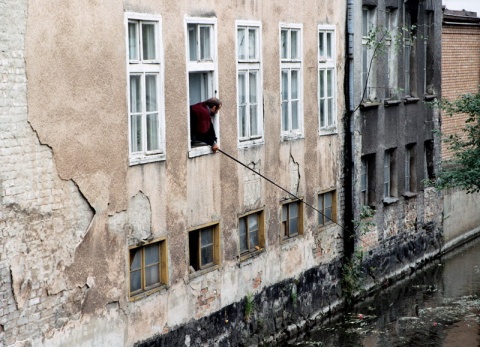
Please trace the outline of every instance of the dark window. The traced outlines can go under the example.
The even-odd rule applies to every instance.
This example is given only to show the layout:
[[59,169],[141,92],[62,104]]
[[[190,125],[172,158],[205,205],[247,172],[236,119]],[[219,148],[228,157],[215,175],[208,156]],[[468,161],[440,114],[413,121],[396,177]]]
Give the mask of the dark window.
[[300,201],[296,201],[289,203],[282,205],[282,238],[284,239],[296,236],[303,233],[303,220],[302,215],[303,211],[303,207]]
[[189,244],[190,266],[196,271],[208,268],[218,264],[218,225],[216,225],[194,230],[189,233]]

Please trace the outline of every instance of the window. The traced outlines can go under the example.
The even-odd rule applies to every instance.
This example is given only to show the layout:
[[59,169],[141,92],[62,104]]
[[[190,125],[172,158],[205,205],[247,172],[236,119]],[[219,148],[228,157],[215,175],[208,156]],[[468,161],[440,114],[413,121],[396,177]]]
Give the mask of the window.
[[385,198],[397,196],[396,181],[395,157],[395,152],[394,148],[389,150],[385,151],[384,158],[383,174],[384,180],[384,196]]
[[189,232],[189,249],[190,265],[193,270],[194,271],[204,270],[210,268],[220,264],[219,240],[219,224],[211,225],[198,229]]
[[370,154],[362,157],[361,161],[360,184],[360,206],[374,206],[375,202],[375,154]]
[[434,11],[426,11],[426,24],[424,27],[424,54],[425,58],[424,73],[424,93],[427,95],[435,95],[434,81],[435,65],[434,38]]
[[[216,19],[203,18],[193,19],[186,19],[187,59],[188,85],[189,97],[189,106],[206,100],[212,97],[218,97],[217,67],[216,48]],[[200,155],[211,153],[210,147],[205,145],[198,147],[193,147],[189,138],[189,157],[194,157]],[[218,116],[214,116],[212,120],[219,143],[219,125]],[[187,113],[188,120],[190,121],[189,111]]]
[[424,148],[425,154],[424,159],[425,157],[425,178],[429,180],[434,180],[435,178],[434,161],[434,144],[433,140],[426,140]]
[[303,205],[301,201],[295,201],[293,202],[287,203],[282,206],[282,238],[285,239],[291,238],[303,233]]
[[412,192],[416,191],[416,182],[415,159],[415,144],[411,144],[406,146],[405,159],[405,192]]
[[130,248],[129,253],[130,271],[129,269],[130,279],[130,288],[129,292],[131,297],[157,289],[163,284],[167,284],[167,263],[166,240],[154,242],[138,247],[134,247]]
[[[416,74],[416,58],[415,41],[417,25],[416,24],[416,17],[413,17],[410,11],[406,10],[404,14],[404,64],[405,86],[405,96],[408,98],[412,98],[416,93],[415,72]],[[408,2],[405,6],[409,6]]]
[[264,218],[263,211],[260,211],[244,216],[239,219],[239,231],[240,253],[242,255],[260,250],[265,247],[264,230]]
[[331,130],[335,129],[336,121],[336,105],[335,100],[336,72],[335,31],[335,27],[331,26],[319,26],[318,46],[319,80],[318,95],[319,101],[319,122],[321,130]]
[[165,159],[165,137],[163,89],[163,66],[160,35],[161,31],[161,17],[127,13],[126,17],[127,36],[126,40],[128,49],[127,64],[127,77],[129,132],[129,163],[132,165]]
[[318,222],[321,226],[335,222],[336,218],[336,191],[331,191],[318,195],[318,209],[321,213],[318,213]]
[[302,47],[301,26],[297,25],[282,25],[280,32],[281,82],[281,113],[282,139],[293,139],[301,137],[303,132],[302,83]]
[[375,74],[375,63],[372,49],[371,48],[371,36],[375,34],[374,29],[376,24],[375,17],[375,9],[364,6],[362,9],[362,100],[372,100],[376,99],[376,88],[373,87],[376,81]]
[[399,99],[398,91],[398,71],[397,50],[395,46],[395,41],[398,34],[398,10],[391,8],[387,8],[386,13],[386,27],[387,33],[385,41],[386,45],[387,73],[387,79],[385,93],[385,99]]
[[241,146],[260,143],[263,143],[263,107],[262,94],[260,49],[261,45],[260,36],[261,30],[260,23],[254,22],[245,22],[237,21],[237,90],[238,124],[238,135]]

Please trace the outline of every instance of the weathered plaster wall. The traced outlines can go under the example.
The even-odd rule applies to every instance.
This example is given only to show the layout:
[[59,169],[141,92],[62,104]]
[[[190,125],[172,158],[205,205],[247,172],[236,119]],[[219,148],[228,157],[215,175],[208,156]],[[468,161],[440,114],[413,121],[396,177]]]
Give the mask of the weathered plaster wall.
[[478,232],[480,227],[480,194],[466,194],[465,191],[457,190],[450,190],[446,192],[444,199],[444,212],[443,220],[445,236],[445,243],[449,242],[457,238],[461,238],[469,233],[474,231]]
[[[304,235],[285,243],[280,242],[281,201],[289,196],[218,153],[188,160],[188,115],[185,53],[184,18],[215,14],[218,20],[219,96],[224,102],[220,117],[221,147],[316,206],[317,192],[336,187],[338,196],[338,216],[341,221],[343,203],[340,179],[343,129],[340,125],[343,111],[343,47],[345,8],[328,1],[287,1],[283,3],[249,1],[128,1],[32,0],[4,5],[14,22],[1,24],[9,33],[7,43],[14,54],[2,60],[2,89],[10,103],[0,110],[7,130],[0,135],[5,141],[2,158],[5,163],[0,170],[2,189],[2,233],[0,267],[3,301],[0,307],[0,334],[8,344],[29,340],[35,345],[128,345],[158,334],[165,334],[193,318],[204,317],[243,299],[249,293],[256,293],[317,266],[327,267],[341,258],[341,229],[335,225],[318,230],[316,214],[305,207]],[[162,14],[165,63],[166,161],[128,167],[128,154],[124,11]],[[235,19],[262,20],[264,97],[265,145],[249,149],[237,149],[236,100]],[[280,140],[279,22],[303,24],[304,124],[305,138],[293,142]],[[128,296],[128,247],[151,237],[165,237],[168,244],[169,280],[166,288],[141,300],[130,302]],[[317,113],[317,24],[336,24],[338,134],[319,137]],[[188,230],[211,221],[220,222],[221,244],[221,264],[217,270],[192,279],[188,270]],[[259,208],[264,208],[266,223],[266,250],[253,258],[240,263],[238,247],[238,215]],[[338,285],[329,281],[325,286]]]

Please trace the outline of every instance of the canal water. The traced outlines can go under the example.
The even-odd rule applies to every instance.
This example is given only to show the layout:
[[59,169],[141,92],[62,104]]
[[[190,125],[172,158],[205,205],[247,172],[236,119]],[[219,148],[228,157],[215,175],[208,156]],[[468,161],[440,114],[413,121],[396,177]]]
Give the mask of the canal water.
[[388,287],[374,297],[367,299],[358,305],[350,312],[337,319],[312,329],[296,340],[288,342],[290,346],[359,347],[409,347],[413,346],[450,347],[480,347],[480,238],[459,248],[431,264],[424,270],[403,281]]

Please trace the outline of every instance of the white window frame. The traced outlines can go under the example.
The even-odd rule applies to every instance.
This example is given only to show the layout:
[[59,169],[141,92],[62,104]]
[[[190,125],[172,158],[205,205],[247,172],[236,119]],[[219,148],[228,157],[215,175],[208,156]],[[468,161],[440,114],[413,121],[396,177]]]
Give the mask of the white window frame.
[[[217,18],[206,18],[186,17],[184,26],[185,30],[185,46],[186,52],[185,56],[187,69],[186,78],[188,98],[187,99],[187,108],[186,112],[188,125],[188,156],[190,158],[213,153],[210,146],[192,147],[191,145],[190,122],[190,102],[189,81],[190,73],[201,72],[211,73],[209,83],[212,89],[209,94],[203,99],[207,99],[213,97],[218,97],[218,71],[217,38]],[[212,29],[210,46],[211,52],[211,60],[198,61],[190,61],[189,48],[189,37],[188,26],[189,24],[204,25],[211,25]],[[220,126],[218,114],[212,119],[217,139],[217,144],[220,144]]]
[[[162,19],[160,15],[126,12],[124,16],[126,52],[127,80],[128,134],[129,156],[129,165],[134,165],[147,163],[166,159],[165,126],[164,79],[164,62],[162,36]],[[158,75],[157,82],[158,127],[157,131],[159,148],[153,151],[147,151],[146,128],[146,111],[144,106],[142,110],[142,147],[142,151],[132,152],[132,137],[130,83],[130,76],[134,74],[144,75],[149,73]],[[129,30],[128,25],[130,21],[140,22],[151,22],[155,23],[156,45],[156,60],[130,60],[129,55]],[[142,94],[142,101],[146,100],[144,91]],[[145,85],[145,78],[142,78],[142,88]]]
[[411,34],[412,22],[411,13],[408,11],[404,11],[404,77],[405,75],[404,83],[404,89],[405,97],[413,97],[412,88],[412,61],[413,39]]
[[[317,46],[318,48],[318,106],[319,134],[329,134],[337,132],[337,92],[336,88],[337,84],[336,55],[336,27],[333,25],[318,25],[318,37],[317,35],[318,42]],[[332,94],[331,96],[332,100],[331,107],[333,109],[329,110],[328,103],[328,96],[323,97],[321,94],[322,89],[320,85],[321,81],[320,75],[324,72],[326,76],[328,70],[332,71],[332,78],[331,85]],[[320,35],[325,36],[323,41],[327,46],[327,42],[326,38],[327,34],[331,34],[331,56],[326,55],[321,57],[320,48]],[[326,110],[326,114],[331,111],[332,117],[330,123],[328,118],[322,121],[322,116],[321,112],[322,106],[323,102],[323,110]],[[325,93],[328,89],[328,80],[325,75],[323,80],[324,84],[323,86]]]
[[386,8],[386,30],[388,31],[388,35],[385,40],[386,45],[387,63],[387,76],[385,95],[385,99],[392,99],[399,100],[398,75],[398,52],[395,46],[395,41],[398,34],[399,13],[398,9],[392,8]]
[[[263,107],[263,92],[262,47],[261,35],[262,31],[261,21],[246,21],[238,20],[235,22],[236,50],[237,72],[236,76],[237,88],[237,105],[238,137],[238,147],[243,148],[264,143]],[[240,126],[240,106],[239,93],[240,91],[239,76],[242,72],[247,74],[254,70],[257,74],[257,120],[258,134],[252,135],[249,130],[247,130],[247,136],[242,136]],[[248,58],[240,60],[238,56],[238,30],[243,28],[256,30],[256,47],[257,57],[250,59]],[[246,108],[247,112],[246,119],[247,122],[246,127],[250,130],[250,103],[246,102]],[[250,79],[246,78],[246,90],[249,90]]]
[[[284,141],[299,139],[304,137],[303,106],[303,25],[301,24],[280,23],[279,34],[280,79],[280,111],[281,119],[280,123],[281,129],[281,140]],[[291,71],[298,71],[298,129],[292,129],[291,99],[289,94],[287,101],[288,105],[288,129],[284,131],[282,108],[283,101],[282,84],[282,74],[285,70],[288,72],[288,85],[291,86]],[[293,59],[290,57],[282,58],[282,30],[298,30],[299,34],[298,38],[298,57]],[[287,52],[291,52],[290,44],[288,43]]]

